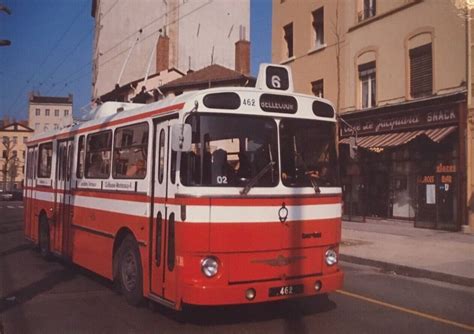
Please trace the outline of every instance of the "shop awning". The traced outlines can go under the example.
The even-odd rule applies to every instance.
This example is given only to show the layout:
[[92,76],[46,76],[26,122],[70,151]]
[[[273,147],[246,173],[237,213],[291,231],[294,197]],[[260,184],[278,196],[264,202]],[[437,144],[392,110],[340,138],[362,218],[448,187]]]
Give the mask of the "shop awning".
[[[357,146],[365,148],[386,148],[398,146],[408,143],[421,135],[425,135],[434,142],[438,143],[458,128],[455,126],[451,126],[449,127],[445,127],[404,132],[389,133],[385,134],[368,136],[361,136],[357,138]],[[349,144],[349,138],[344,138],[339,142],[343,144]]]

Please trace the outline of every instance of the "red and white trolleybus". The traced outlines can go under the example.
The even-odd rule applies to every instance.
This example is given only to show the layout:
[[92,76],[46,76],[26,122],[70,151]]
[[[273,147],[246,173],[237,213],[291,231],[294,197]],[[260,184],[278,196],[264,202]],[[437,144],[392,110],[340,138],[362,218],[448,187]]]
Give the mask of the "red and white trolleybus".
[[60,256],[116,282],[129,302],[137,303],[144,297],[179,310],[183,304],[214,305],[255,303],[328,293],[342,286],[343,274],[338,265],[338,248],[341,236],[341,190],[339,182],[336,143],[336,115],[328,100],[293,93],[291,72],[284,66],[262,64],[255,88],[229,87],[195,91],[147,105],[111,102],[100,105],[87,121],[63,129],[34,136],[28,144],[24,228],[26,237],[37,245],[43,255]]

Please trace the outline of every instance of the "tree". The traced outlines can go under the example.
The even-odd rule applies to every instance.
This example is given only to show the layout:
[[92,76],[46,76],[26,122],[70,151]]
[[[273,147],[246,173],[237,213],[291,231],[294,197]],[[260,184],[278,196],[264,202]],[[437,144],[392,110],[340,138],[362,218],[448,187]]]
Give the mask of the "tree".
[[[15,180],[18,175],[19,161],[18,155],[16,149],[15,151],[16,143],[10,138],[6,136],[2,138],[2,145],[3,147],[1,163],[2,162],[1,170],[2,176],[2,186],[3,190],[11,189]],[[8,181],[11,181],[10,186],[8,186]]]

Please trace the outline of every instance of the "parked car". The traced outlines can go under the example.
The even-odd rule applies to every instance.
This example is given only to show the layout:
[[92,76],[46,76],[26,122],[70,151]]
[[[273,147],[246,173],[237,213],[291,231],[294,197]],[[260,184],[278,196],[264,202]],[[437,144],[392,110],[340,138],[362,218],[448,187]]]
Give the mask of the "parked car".
[[3,201],[13,200],[13,194],[0,189],[0,200]]
[[23,191],[21,190],[14,190],[10,193],[12,194],[12,200],[17,201],[22,201],[23,199]]

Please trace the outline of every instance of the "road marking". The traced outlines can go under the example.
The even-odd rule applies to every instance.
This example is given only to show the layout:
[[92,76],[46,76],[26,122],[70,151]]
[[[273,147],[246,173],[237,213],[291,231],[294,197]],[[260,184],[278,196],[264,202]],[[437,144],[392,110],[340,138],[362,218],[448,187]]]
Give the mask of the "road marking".
[[412,309],[406,308],[388,303],[367,297],[357,294],[349,292],[342,290],[337,290],[335,291],[343,295],[344,295],[365,301],[397,310],[403,312],[411,314],[428,319],[439,322],[470,331],[474,331],[474,326],[469,325],[449,320],[432,315],[414,310]]
[[8,205],[7,204],[7,208],[12,209],[14,209],[16,207]]

